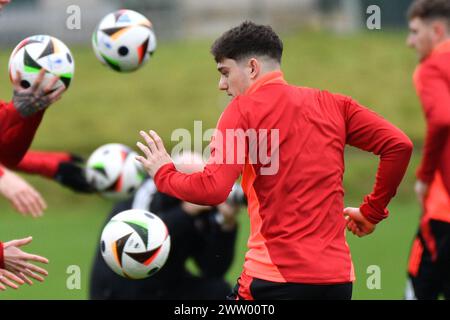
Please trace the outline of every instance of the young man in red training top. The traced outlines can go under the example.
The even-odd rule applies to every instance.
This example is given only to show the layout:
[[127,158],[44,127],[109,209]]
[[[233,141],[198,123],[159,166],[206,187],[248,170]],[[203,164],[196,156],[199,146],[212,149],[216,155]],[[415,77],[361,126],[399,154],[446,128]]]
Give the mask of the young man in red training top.
[[[146,157],[138,157],[154,180],[159,191],[190,202],[202,204],[216,204],[224,201],[236,180],[242,172],[242,185],[247,197],[251,229],[243,271],[230,298],[237,299],[351,299],[354,270],[345,235],[345,227],[360,237],[372,233],[377,224],[388,216],[387,205],[394,195],[407,167],[412,150],[412,143],[399,129],[348,97],[319,90],[289,85],[284,79],[280,68],[283,44],[271,27],[246,22],[224,33],[211,47],[220,75],[219,88],[234,98],[221,115],[211,145],[211,157],[203,172],[187,175],[177,172],[158,135],[151,130],[150,135],[140,131],[148,146],[137,143]],[[344,148],[347,143],[380,156],[380,163],[373,192],[365,198],[360,208],[344,208],[343,198]],[[258,158],[255,154],[255,149],[264,151]],[[240,132],[250,132],[244,138]],[[270,154],[269,162],[263,155]]]
[[415,191],[423,210],[418,233],[412,245],[408,270],[410,281],[407,293],[407,298],[416,299],[436,299],[443,293],[446,299],[450,299],[450,138],[450,0],[420,0],[413,2],[408,13],[410,33],[407,40],[407,44],[416,50],[419,56],[420,62],[414,74],[414,83],[424,111],[427,125],[425,141],[421,163],[417,171],[417,180],[415,186]]

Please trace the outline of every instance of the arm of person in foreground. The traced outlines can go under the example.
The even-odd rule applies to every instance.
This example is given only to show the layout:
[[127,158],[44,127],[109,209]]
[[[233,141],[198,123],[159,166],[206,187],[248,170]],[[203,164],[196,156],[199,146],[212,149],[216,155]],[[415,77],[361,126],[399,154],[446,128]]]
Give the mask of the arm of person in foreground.
[[243,169],[244,155],[238,152],[245,143],[245,138],[240,135],[227,136],[227,131],[238,129],[246,130],[244,120],[238,108],[238,97],[225,109],[220,119],[210,145],[211,156],[203,171],[198,173],[186,174],[177,171],[160,138],[153,130],[148,133],[141,131],[141,135],[145,140],[146,146],[139,142],[137,144],[146,157],[138,156],[137,160],[141,162],[148,173],[152,176],[159,191],[185,201],[203,205],[217,205],[224,202],[231,191],[233,185]]
[[39,175],[55,181],[66,187],[67,187],[76,192],[85,193],[91,193],[95,191],[93,189],[86,180],[83,167],[84,161],[80,156],[67,152],[28,151],[18,165],[10,168],[26,173]]

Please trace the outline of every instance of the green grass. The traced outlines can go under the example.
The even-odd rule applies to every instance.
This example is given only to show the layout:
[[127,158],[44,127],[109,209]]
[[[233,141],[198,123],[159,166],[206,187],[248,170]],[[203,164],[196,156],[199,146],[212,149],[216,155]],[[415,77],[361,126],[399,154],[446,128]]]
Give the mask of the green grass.
[[[0,233],[3,239],[11,239],[33,235],[33,241],[25,250],[46,256],[51,261],[48,266],[49,275],[44,283],[36,283],[31,287],[25,286],[16,291],[12,290],[0,293],[0,299],[87,299],[89,277],[92,260],[103,222],[112,204],[96,197],[72,196],[72,201],[64,206],[60,205],[56,207],[50,202],[51,207],[43,218],[36,220],[26,217],[22,217],[8,209],[2,209],[2,222],[0,226]],[[409,246],[415,231],[419,215],[418,207],[414,204],[396,204],[391,207],[391,217],[378,226],[374,234],[366,238],[358,238],[348,233],[347,237],[351,248],[357,278],[354,289],[354,299],[402,299],[406,277],[406,269]],[[226,278],[231,283],[235,282],[241,271],[246,249],[246,242],[249,228],[247,215],[244,210],[239,216],[240,224],[235,258]],[[367,268],[372,265],[380,266],[381,272],[381,290],[369,290],[365,284],[368,278]],[[73,265],[79,266],[81,273],[81,289],[69,290],[65,284],[71,279],[67,269]]]
[[[87,205],[76,205],[72,203],[58,209],[49,210],[43,218],[36,220],[26,217],[22,217],[8,210],[2,210],[2,223],[0,227],[0,233],[3,239],[11,239],[33,235],[33,243],[23,249],[26,251],[42,255],[48,258],[50,262],[46,268],[50,274],[44,283],[35,282],[33,286],[24,285],[21,289],[16,291],[11,289],[6,292],[0,292],[0,299],[86,299],[91,262],[94,255],[94,249],[97,244],[103,221],[109,209],[105,203],[98,203],[98,201],[92,201]],[[81,269],[81,290],[68,290],[66,284],[69,279],[68,268],[74,265]]]
[[[76,72],[72,86],[61,101],[47,112],[33,144],[33,149],[54,150],[68,150],[86,156],[103,143],[118,142],[134,146],[140,129],[153,129],[160,133],[169,148],[176,143],[169,140],[173,129],[184,128],[193,131],[193,120],[203,120],[203,129],[213,128],[228,99],[217,90],[218,74],[209,52],[210,40],[199,41],[160,43],[155,55],[143,69],[131,74],[120,74],[109,70],[98,62],[89,47],[72,47],[76,63]],[[303,32],[284,36],[285,50],[283,67],[287,81],[299,85],[322,88],[350,95],[382,115],[404,130],[417,145],[421,145],[424,128],[423,117],[410,79],[416,63],[415,55],[404,46],[404,33],[374,32],[345,36]],[[4,200],[0,199],[0,233],[2,241],[33,234],[34,240],[27,250],[47,256],[51,262],[48,267],[50,274],[46,282],[16,291],[0,292],[0,299],[85,299],[91,262],[102,223],[112,204],[96,196],[75,195],[51,182],[33,177],[27,179],[41,191],[50,206],[44,218],[37,220],[16,215]],[[380,225],[372,236],[362,239],[347,236],[351,247],[357,275],[354,292],[354,299],[402,299],[408,250],[417,224],[419,212],[412,193],[414,174],[419,158],[416,152],[406,177],[391,205],[391,217]],[[376,157],[350,148],[346,155],[346,172],[345,177],[346,205],[358,206],[362,196],[371,191],[377,166]],[[227,278],[233,284],[242,268],[248,229],[248,218],[244,212],[240,217],[241,223],[236,258]],[[11,48],[2,48],[0,52],[0,65],[4,68],[0,75],[0,97],[11,98],[11,88],[8,84],[6,65]],[[382,290],[370,290],[366,288],[367,268],[370,264],[380,266],[382,273]],[[82,285],[81,290],[66,289],[67,269],[71,264],[81,267]]]

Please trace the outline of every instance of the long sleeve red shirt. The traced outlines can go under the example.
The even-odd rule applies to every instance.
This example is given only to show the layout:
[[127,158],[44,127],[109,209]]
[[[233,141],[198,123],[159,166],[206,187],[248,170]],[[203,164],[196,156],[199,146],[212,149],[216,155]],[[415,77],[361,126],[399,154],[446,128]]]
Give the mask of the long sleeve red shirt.
[[31,144],[37,129],[43,117],[44,111],[41,111],[32,116],[25,118],[22,117],[15,108],[12,102],[10,103],[5,103],[0,100],[0,162],[8,166],[16,166],[21,160]]
[[[227,148],[228,139],[217,139],[218,135],[214,136],[211,145],[211,158],[203,172],[188,175],[177,172],[172,164],[165,165],[156,173],[155,182],[160,191],[189,202],[213,205],[224,201],[238,176],[242,173],[242,185],[248,199],[248,209],[251,227],[243,273],[250,276],[274,282],[315,283],[325,284],[354,281],[353,265],[345,236],[346,221],[343,216],[343,200],[344,148],[347,143],[380,156],[380,162],[373,191],[364,200],[360,208],[364,216],[375,224],[388,216],[386,207],[404,176],[412,151],[412,143],[401,131],[379,116],[347,97],[319,90],[288,85],[284,80],[281,72],[274,72],[266,75],[249,88],[245,94],[235,98],[222,114],[217,126],[218,131],[225,137],[227,130],[254,129],[258,132],[268,130],[272,133],[267,138],[267,154],[275,155],[276,165],[262,161],[250,160],[251,139],[242,137],[232,140],[238,143],[232,148]],[[240,142],[248,142],[244,158],[237,159],[245,164],[227,163],[226,158],[232,156]],[[270,174],[263,174],[263,170],[270,171],[271,166],[278,169]],[[272,139],[272,135],[278,135],[278,143],[274,144]]]
[[450,162],[447,160],[450,159],[450,65],[450,40],[436,48],[431,55],[421,62],[415,73],[414,80],[417,92],[421,101],[426,120],[427,127],[422,159],[420,166],[417,172],[417,177],[421,180],[427,183],[431,183],[437,170],[442,174],[443,184],[450,195]]
[[[35,151],[28,151],[17,165],[8,167],[10,169],[15,170],[30,174],[36,174],[50,179],[54,178],[61,163],[62,162],[71,160],[71,155],[66,152],[57,152]],[[1,164],[0,167],[1,170]]]

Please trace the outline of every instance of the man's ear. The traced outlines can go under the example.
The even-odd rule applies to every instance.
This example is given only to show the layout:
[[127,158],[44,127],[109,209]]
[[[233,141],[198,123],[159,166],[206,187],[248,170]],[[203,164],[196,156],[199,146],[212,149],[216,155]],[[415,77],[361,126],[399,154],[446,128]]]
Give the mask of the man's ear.
[[436,39],[441,40],[446,37],[448,32],[447,29],[447,25],[444,21],[438,20],[439,21],[435,21],[432,26],[434,35],[435,35]]
[[260,73],[261,69],[261,65],[259,61],[255,58],[251,58],[248,63],[248,66],[250,70],[250,77],[251,79],[255,79]]

